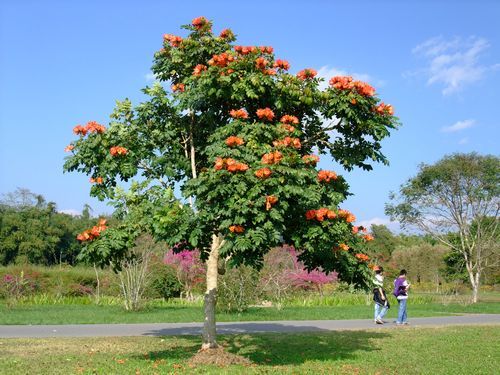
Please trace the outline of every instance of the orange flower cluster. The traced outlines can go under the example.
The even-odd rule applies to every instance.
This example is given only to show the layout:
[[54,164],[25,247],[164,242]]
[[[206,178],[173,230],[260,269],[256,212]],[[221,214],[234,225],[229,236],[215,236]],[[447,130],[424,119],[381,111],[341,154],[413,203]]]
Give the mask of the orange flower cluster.
[[338,215],[340,218],[344,218],[346,221],[351,223],[355,221],[356,219],[355,215],[346,210],[342,209],[340,209],[338,213]]
[[234,38],[234,33],[229,29],[224,29],[220,34],[219,36],[224,39],[229,39]]
[[125,155],[128,153],[128,149],[125,148],[120,146],[114,146],[110,148],[110,153],[112,156],[119,155]]
[[359,259],[361,261],[365,262],[369,260],[369,256],[366,255],[361,253],[357,253],[356,255],[355,253],[355,257]]
[[202,64],[197,64],[199,65],[196,65],[193,71],[193,76],[197,77],[201,75],[202,72],[207,70],[207,66],[206,66]]
[[359,230],[359,227],[357,226],[353,226],[352,229],[352,234],[357,234]]
[[252,46],[235,46],[234,49],[237,53],[239,53],[243,55],[246,55],[250,53],[254,53],[257,50],[256,47]]
[[357,100],[354,98],[351,99],[351,104],[356,105],[357,104]]
[[256,67],[259,69],[264,70],[269,63],[270,62],[262,57],[260,57],[255,60],[256,63]]
[[215,164],[215,169],[218,170],[226,169],[230,172],[243,172],[249,169],[248,165],[247,165],[243,163],[239,163],[235,160],[231,158],[224,159],[220,158],[217,158]]
[[302,159],[306,165],[311,165],[315,166],[319,161],[320,160],[319,156],[315,155],[304,155],[302,158]]
[[85,136],[88,132],[93,133],[102,133],[106,130],[105,126],[101,125],[94,121],[89,121],[86,125],[85,127],[78,125],[73,128],[73,131],[75,134]]
[[236,136],[231,136],[226,139],[226,144],[230,147],[239,146],[244,144],[244,140],[243,139]]
[[94,226],[90,229],[86,230],[83,232],[77,235],[77,240],[81,241],[81,242],[94,240],[95,238],[99,237],[100,233],[106,229],[107,228],[106,223],[106,219],[100,219],[98,225]]
[[272,196],[266,196],[266,210],[269,211],[272,207],[272,206],[278,202],[278,198],[276,196],[270,195]]
[[89,121],[85,127],[88,132],[93,133],[104,133],[105,129],[106,130],[105,126],[102,125],[97,123],[96,121]]
[[65,147],[64,150],[65,152],[69,152],[73,150],[74,148],[74,146],[73,145],[69,145]]
[[286,70],[289,70],[290,68],[290,66],[289,62],[285,60],[278,59],[274,62],[273,67],[276,68],[282,69]]
[[184,92],[185,90],[185,85],[182,83],[178,83],[180,84],[175,84],[171,86],[171,88],[173,92],[177,91]]
[[291,133],[295,131],[295,127],[291,125],[287,124],[282,124],[282,128],[283,128],[289,132]]
[[266,69],[261,72],[266,75],[273,76],[277,74],[277,71],[274,69]]
[[376,108],[376,112],[383,115],[384,114],[394,115],[394,109],[392,105],[385,105],[383,101],[382,103],[377,106]]
[[90,183],[94,183],[101,184],[103,183],[103,178],[101,177],[96,177],[98,178],[93,179],[95,178],[90,178]]
[[235,60],[234,56],[227,53],[228,52],[224,52],[218,55],[213,55],[212,59],[208,60],[208,65],[215,66],[224,67]]
[[[350,76],[335,76],[330,79],[329,84],[333,87],[337,89],[344,90],[350,90],[355,88],[357,92],[361,95],[366,96],[373,96],[375,93],[375,89],[367,83],[359,81],[354,81],[353,83],[353,78]],[[355,105],[358,102],[354,99],[350,102]]]
[[297,73],[297,77],[302,80],[308,79],[309,78],[313,78],[317,75],[317,71],[311,68],[307,68],[307,69],[302,70]]
[[268,178],[272,173],[272,172],[269,168],[265,167],[266,168],[259,169],[256,171],[255,172],[255,176],[259,178],[264,179]]
[[318,179],[321,183],[323,181],[328,182],[338,179],[336,173],[332,171],[322,170],[318,172]]
[[182,41],[183,40],[182,37],[173,35],[171,34],[164,34],[163,37],[164,40],[169,42],[172,47],[178,47]]
[[301,147],[301,143],[299,138],[296,138],[286,137],[282,140],[278,141],[273,141],[273,144],[275,147],[282,146],[288,147],[291,146],[295,148],[300,149]]
[[321,208],[317,210],[310,210],[306,212],[305,217],[306,215],[306,220],[316,220],[322,222],[325,218],[330,219],[334,219],[338,216],[337,215],[334,211],[327,208]]
[[289,115],[285,115],[281,117],[280,122],[284,124],[295,124],[295,125],[299,124],[299,119],[295,116]]
[[343,251],[347,251],[349,250],[349,246],[346,244],[343,243],[339,244],[339,249]]
[[371,234],[367,234],[363,236],[364,240],[366,241],[370,241],[374,240],[374,238]]
[[262,157],[262,163],[267,164],[275,164],[279,163],[282,159],[282,153],[278,151],[274,151],[274,152],[264,154]]
[[229,227],[230,232],[235,233],[243,233],[245,230],[243,226],[239,225],[233,225]]
[[202,28],[208,24],[208,21],[203,15],[192,20],[192,25],[198,30],[202,29]]
[[265,119],[269,121],[272,121],[274,117],[274,112],[269,108],[265,108],[263,109],[258,109],[256,112],[257,116],[261,119]]
[[248,114],[246,110],[244,109],[234,110],[234,109],[230,111],[230,113],[231,117],[236,118],[246,119],[248,118]]
[[349,90],[353,88],[354,87],[353,78],[350,76],[335,76],[330,79],[329,84],[333,87],[337,89],[345,90]]
[[370,85],[364,82],[359,81],[355,81],[357,82],[354,82],[354,86],[359,94],[365,96],[370,97],[374,95],[375,93],[375,89]]
[[265,53],[272,54],[274,50],[272,46],[260,46],[259,48],[262,53]]

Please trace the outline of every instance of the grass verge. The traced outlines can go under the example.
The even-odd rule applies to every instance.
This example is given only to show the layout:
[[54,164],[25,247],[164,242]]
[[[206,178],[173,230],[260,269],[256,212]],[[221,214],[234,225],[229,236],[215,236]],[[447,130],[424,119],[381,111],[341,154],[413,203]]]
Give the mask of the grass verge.
[[[135,312],[125,311],[121,306],[115,305],[20,305],[9,308],[0,303],[0,325],[50,324],[149,323],[203,322],[203,309],[199,306],[154,306]],[[218,322],[247,321],[305,320],[372,319],[373,306],[361,305],[352,306],[322,306],[300,307],[287,307],[281,310],[274,308],[262,308],[254,307],[243,313],[232,313],[217,312],[217,318]],[[408,307],[408,318],[436,316],[470,313],[500,313],[500,302],[483,302],[472,305],[452,304],[445,305],[436,303],[422,304],[412,304],[410,299]],[[392,320],[397,314],[397,305],[390,308],[387,318]]]
[[253,364],[249,366],[237,366],[223,367],[209,366],[189,367],[186,362],[200,348],[200,338],[190,336],[160,337],[12,339],[0,339],[0,367],[3,373],[13,375],[34,373],[39,374],[164,374],[168,373],[189,374],[401,374],[495,374],[500,366],[500,326],[456,327],[435,328],[405,328],[390,330],[343,331],[293,334],[267,334],[219,336],[219,340],[228,352],[247,357]]

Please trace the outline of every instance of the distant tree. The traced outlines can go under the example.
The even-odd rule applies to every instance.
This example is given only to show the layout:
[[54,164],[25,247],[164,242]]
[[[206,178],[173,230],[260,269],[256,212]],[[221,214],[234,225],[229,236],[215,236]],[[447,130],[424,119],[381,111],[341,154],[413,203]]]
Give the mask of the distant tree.
[[374,262],[383,263],[389,260],[392,253],[398,245],[399,241],[398,237],[393,234],[387,226],[383,225],[371,225],[371,233],[374,238],[374,240],[368,243],[367,247],[373,263]]
[[475,153],[447,155],[433,165],[422,164],[417,175],[401,186],[399,196],[392,194],[391,199],[394,203],[386,205],[386,213],[390,215],[391,219],[400,221],[403,227],[414,226],[430,235],[462,256],[472,290],[472,301],[477,302],[482,271],[487,267],[492,267],[492,260],[498,258],[498,215],[500,207],[500,159],[495,156],[482,156]]

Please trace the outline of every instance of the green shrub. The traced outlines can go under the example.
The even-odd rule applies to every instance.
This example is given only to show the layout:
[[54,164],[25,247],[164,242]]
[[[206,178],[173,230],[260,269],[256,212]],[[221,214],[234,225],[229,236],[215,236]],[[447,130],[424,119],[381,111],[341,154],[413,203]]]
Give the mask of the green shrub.
[[257,285],[258,285],[258,272],[250,267],[246,266],[239,266],[241,267],[227,269],[224,275],[219,276],[219,282],[217,294],[217,308],[226,312],[241,312],[247,310],[250,304],[254,304],[258,300],[259,296]]
[[182,290],[182,286],[176,277],[175,270],[171,267],[160,262],[155,262],[150,265],[151,278],[145,292],[145,297],[152,298],[159,298],[168,299],[176,297],[179,297]]

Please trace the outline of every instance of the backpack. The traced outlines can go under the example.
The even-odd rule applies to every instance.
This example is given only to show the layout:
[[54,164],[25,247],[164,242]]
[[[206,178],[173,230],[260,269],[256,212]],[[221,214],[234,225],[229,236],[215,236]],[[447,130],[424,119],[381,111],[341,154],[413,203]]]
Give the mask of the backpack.
[[404,295],[406,294],[404,290],[405,288],[403,284],[405,280],[406,279],[400,278],[399,277],[394,280],[394,289],[393,294],[396,298],[399,296]]

